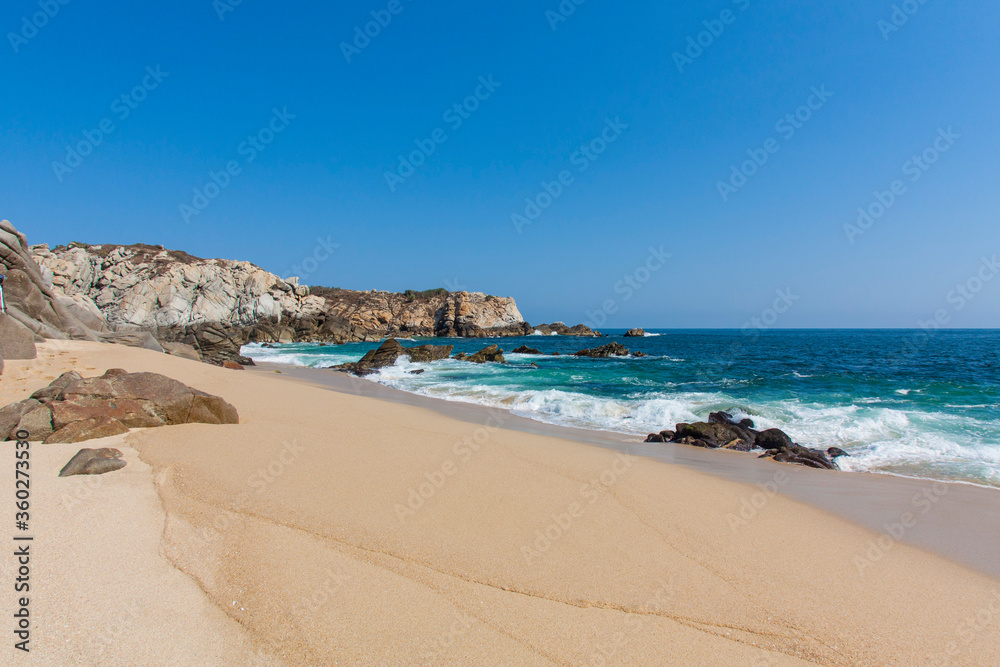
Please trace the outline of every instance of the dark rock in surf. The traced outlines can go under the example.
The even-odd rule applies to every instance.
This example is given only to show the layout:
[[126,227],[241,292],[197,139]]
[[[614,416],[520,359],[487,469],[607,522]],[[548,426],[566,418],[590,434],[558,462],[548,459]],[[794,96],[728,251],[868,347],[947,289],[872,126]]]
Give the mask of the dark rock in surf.
[[607,358],[615,356],[618,357],[628,356],[630,353],[628,349],[619,343],[610,343],[600,347],[578,351],[573,356],[593,358]]

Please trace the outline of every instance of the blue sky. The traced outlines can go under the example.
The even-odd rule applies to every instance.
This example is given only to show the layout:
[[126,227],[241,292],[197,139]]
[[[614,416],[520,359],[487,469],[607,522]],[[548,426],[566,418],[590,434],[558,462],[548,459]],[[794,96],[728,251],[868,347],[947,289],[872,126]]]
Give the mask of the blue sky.
[[[702,2],[567,3],[513,1],[476,3],[415,0],[283,4],[202,0],[159,3],[11,0],[0,11],[3,102],[0,106],[0,217],[8,218],[35,242],[153,243],[205,256],[249,260],[279,274],[301,273],[306,283],[358,289],[425,289],[442,286],[515,296],[528,321],[589,321],[607,326],[739,327],[772,309],[779,290],[794,297],[773,327],[914,327],[943,312],[948,326],[1000,327],[1000,276],[982,260],[1000,252],[1000,130],[997,123],[1000,8],[995,3],[873,0],[832,3],[746,0]],[[376,36],[344,50],[377,17]],[[399,160],[418,151],[412,173]],[[876,213],[891,200],[861,227],[858,208]]]

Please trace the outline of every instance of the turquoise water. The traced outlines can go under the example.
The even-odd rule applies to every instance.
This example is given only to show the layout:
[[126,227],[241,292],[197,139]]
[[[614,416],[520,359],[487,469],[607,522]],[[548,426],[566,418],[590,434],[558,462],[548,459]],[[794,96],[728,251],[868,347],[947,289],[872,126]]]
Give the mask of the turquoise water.
[[[455,352],[474,352],[495,341],[507,352],[508,365],[478,365],[449,360],[426,364],[402,363],[368,379],[390,386],[434,397],[504,407],[526,417],[557,424],[643,435],[684,422],[705,420],[710,412],[723,409],[752,417],[760,428],[779,427],[800,443],[812,447],[841,447],[853,455],[841,463],[846,469],[961,481],[1000,488],[1000,331],[818,331],[651,330],[646,338],[624,338],[621,331],[607,331],[605,339],[541,336],[495,340],[421,339],[403,344],[455,344]],[[244,353],[257,360],[318,367],[354,361],[378,344],[330,345],[292,344],[270,349],[246,345]],[[616,341],[651,356],[641,358],[588,359],[557,355]],[[543,357],[508,353],[522,344],[541,350]],[[423,375],[408,373],[421,367]]]

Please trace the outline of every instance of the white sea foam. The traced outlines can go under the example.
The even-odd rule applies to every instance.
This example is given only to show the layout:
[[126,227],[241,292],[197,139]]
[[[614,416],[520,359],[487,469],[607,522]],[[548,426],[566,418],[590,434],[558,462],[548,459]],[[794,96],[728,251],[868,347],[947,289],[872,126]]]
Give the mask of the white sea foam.
[[[629,388],[624,396],[606,397],[565,388],[534,388],[536,370],[525,368],[528,362],[543,359],[559,368],[558,360],[577,359],[569,356],[510,354],[510,360],[525,364],[517,367],[443,360],[429,364],[414,363],[405,358],[367,379],[404,390],[452,401],[475,403],[511,410],[519,415],[554,424],[640,435],[674,427],[677,423],[705,420],[712,411],[727,410],[737,419],[751,418],[758,429],[782,428],[798,443],[814,448],[841,447],[853,455],[838,460],[844,469],[856,471],[879,471],[916,476],[974,480],[1000,486],[1000,439],[996,423],[960,413],[916,409],[902,399],[866,395],[838,405],[790,399],[750,400],[739,397],[747,380],[738,377],[725,381],[694,380],[686,382],[687,390],[678,390],[677,384],[644,378],[638,367],[619,380]],[[319,351],[308,345],[289,345],[272,348],[248,344],[243,353],[257,360],[300,365],[331,365],[357,360],[361,352],[343,353],[334,348]],[[589,370],[569,375],[569,386],[594,380]],[[953,404],[946,409],[993,408],[990,404]],[[612,362],[637,361],[628,358],[593,361]],[[896,391],[894,396],[906,396],[909,390]],[[693,385],[705,386],[703,391],[690,390]],[[410,371],[420,369],[425,372],[414,376]]]

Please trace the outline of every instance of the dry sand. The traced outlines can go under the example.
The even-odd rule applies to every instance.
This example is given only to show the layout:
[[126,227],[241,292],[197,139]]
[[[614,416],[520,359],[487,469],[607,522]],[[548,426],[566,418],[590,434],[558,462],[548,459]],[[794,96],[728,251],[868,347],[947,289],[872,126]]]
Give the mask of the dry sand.
[[[239,426],[188,425],[141,431],[86,444],[121,448],[130,464],[121,471],[97,478],[57,478],[55,474],[80,446],[33,444],[33,652],[14,655],[9,630],[4,664],[163,665],[322,664],[492,664],[839,665],[995,664],[1000,652],[1000,581],[930,553],[893,541],[859,572],[857,558],[868,558],[877,534],[808,505],[691,469],[548,436],[503,429],[509,415],[494,412],[477,425],[419,407],[331,392],[280,375],[230,371],[142,350],[89,343],[49,341],[33,362],[9,362],[0,382],[0,405],[21,399],[70,367],[90,376],[112,367],[160,372],[231,401],[241,413]],[[13,449],[0,463],[0,525],[12,527]],[[764,499],[754,517],[735,522],[746,501]],[[6,582],[0,608],[9,620],[15,596]],[[0,576],[10,582],[10,555],[0,558]]]

